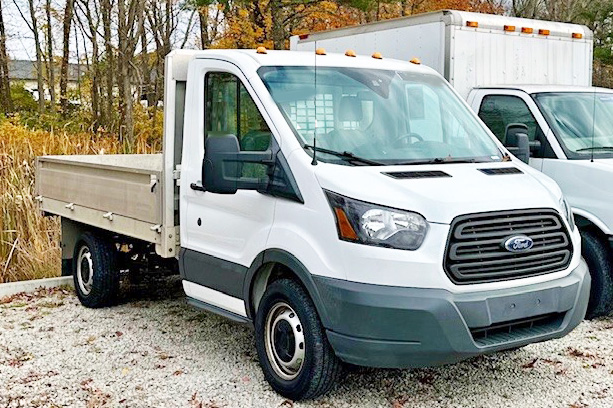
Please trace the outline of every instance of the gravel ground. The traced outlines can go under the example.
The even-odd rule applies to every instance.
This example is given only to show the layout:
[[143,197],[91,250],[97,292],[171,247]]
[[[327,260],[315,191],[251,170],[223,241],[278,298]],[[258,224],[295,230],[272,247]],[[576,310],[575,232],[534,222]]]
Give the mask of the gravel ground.
[[149,287],[130,289],[120,305],[110,309],[92,310],[81,307],[72,291],[50,290],[0,300],[0,407],[118,406],[141,407],[343,407],[347,406],[418,407],[613,407],[613,320],[606,319],[584,323],[566,338],[530,346],[514,351],[476,358],[459,364],[431,369],[407,370],[360,370],[348,373],[330,394],[314,401],[293,403],[274,393],[265,381],[258,365],[251,328],[230,322],[220,317],[193,309],[184,303],[178,280],[168,280]]

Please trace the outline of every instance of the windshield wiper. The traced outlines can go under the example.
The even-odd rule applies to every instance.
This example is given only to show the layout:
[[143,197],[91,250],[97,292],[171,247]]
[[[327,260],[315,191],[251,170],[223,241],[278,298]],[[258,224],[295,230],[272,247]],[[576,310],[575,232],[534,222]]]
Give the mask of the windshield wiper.
[[456,158],[458,159],[450,158],[443,158],[439,157],[437,158],[422,160],[416,160],[403,162],[394,164],[399,165],[412,165],[433,164],[441,164],[464,163],[475,163],[479,162],[475,159],[466,159]]
[[613,146],[592,146],[594,147],[590,147],[582,148],[575,151],[577,152],[585,151],[598,150],[602,150],[613,151]]
[[311,145],[306,144],[302,147],[307,148],[321,153],[333,155],[344,159],[347,161],[352,162],[352,161],[374,166],[381,166],[386,164],[380,162],[356,156],[352,153],[347,151],[343,152],[336,151],[318,147]]

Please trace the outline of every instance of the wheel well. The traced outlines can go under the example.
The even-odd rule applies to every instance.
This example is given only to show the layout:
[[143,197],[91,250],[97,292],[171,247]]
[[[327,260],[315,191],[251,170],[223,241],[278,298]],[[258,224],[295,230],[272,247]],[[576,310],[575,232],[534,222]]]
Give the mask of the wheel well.
[[249,310],[251,316],[254,317],[261,299],[268,286],[277,280],[285,278],[292,279],[305,288],[308,294],[309,292],[297,274],[291,269],[285,265],[275,262],[269,262],[261,266],[255,274],[250,285]]
[[574,214],[575,223],[580,231],[588,231],[593,233],[599,236],[603,241],[607,237],[605,233],[597,226],[591,221],[587,218],[577,214]]
[[88,232],[94,235],[110,242],[116,246],[118,255],[117,264],[118,268],[123,269],[133,269],[134,271],[142,269],[161,270],[156,267],[160,267],[167,271],[174,273],[178,273],[178,261],[174,258],[161,258],[155,252],[154,246],[150,243],[126,236],[121,235],[68,219],[62,217],[61,222],[62,273],[64,275],[72,275],[72,263],[75,247],[80,241],[82,235]]

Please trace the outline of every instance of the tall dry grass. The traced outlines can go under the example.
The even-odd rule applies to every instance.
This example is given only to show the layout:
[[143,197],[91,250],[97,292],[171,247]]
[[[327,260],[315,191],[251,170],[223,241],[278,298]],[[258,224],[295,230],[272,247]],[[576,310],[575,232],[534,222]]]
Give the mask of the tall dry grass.
[[26,128],[15,121],[0,121],[0,283],[14,281],[59,276],[61,263],[59,219],[55,217],[42,217],[34,199],[35,183],[35,157],[42,155],[140,153],[152,153],[161,151],[161,120],[156,121],[159,125],[154,130],[150,127],[145,115],[136,127],[137,137],[134,147],[128,148],[113,135],[84,133],[51,132]]

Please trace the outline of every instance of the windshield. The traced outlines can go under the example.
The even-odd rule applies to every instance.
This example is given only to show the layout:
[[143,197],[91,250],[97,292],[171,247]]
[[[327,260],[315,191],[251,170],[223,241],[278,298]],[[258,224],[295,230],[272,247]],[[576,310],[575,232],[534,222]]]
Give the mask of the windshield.
[[589,93],[567,92],[565,93],[546,93],[536,94],[535,98],[549,125],[566,152],[569,158],[584,159],[595,157],[613,157],[613,93]]
[[[311,67],[261,67],[258,73],[302,144],[313,146],[316,133],[316,146],[323,150],[317,152],[317,158],[330,162],[372,165],[373,160],[380,164],[408,164],[421,162],[502,161],[502,154],[495,143],[470,111],[458,98],[440,77],[400,71],[336,67],[318,67],[315,85],[315,70]],[[351,153],[341,156],[337,153]]]

